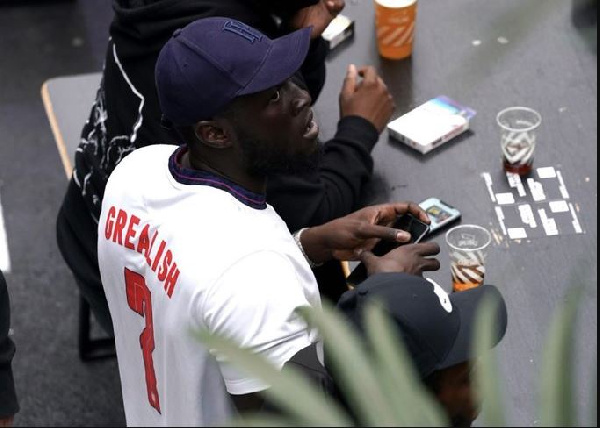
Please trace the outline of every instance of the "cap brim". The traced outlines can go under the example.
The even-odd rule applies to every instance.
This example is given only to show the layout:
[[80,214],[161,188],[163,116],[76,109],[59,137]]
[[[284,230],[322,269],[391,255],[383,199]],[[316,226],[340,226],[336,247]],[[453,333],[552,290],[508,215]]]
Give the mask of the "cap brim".
[[310,46],[310,39],[311,27],[301,29],[279,38],[273,40],[273,44],[272,48],[266,57],[260,69],[252,80],[243,89],[238,92],[238,96],[260,92],[280,84],[293,75],[299,70],[305,59]]
[[450,299],[453,307],[459,311],[460,319],[460,325],[458,334],[452,348],[442,362],[436,366],[436,370],[444,369],[469,360],[473,357],[473,344],[475,327],[477,320],[476,318],[480,304],[488,297],[496,303],[496,310],[494,316],[494,325],[495,329],[492,339],[492,347],[496,346],[505,334],[507,325],[507,313],[505,301],[496,287],[492,285],[486,284],[466,291],[450,293]]

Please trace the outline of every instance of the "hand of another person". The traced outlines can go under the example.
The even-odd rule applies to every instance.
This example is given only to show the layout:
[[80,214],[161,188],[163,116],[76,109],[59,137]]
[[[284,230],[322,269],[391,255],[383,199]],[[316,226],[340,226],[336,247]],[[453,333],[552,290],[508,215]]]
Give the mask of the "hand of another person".
[[436,271],[440,269],[440,264],[439,260],[433,257],[441,252],[438,244],[434,242],[426,242],[422,243],[406,244],[395,249],[380,257],[376,256],[369,250],[362,251],[359,258],[366,267],[369,276],[376,273],[387,272],[403,272],[415,275],[422,276],[424,271]]
[[316,227],[306,229],[302,236],[302,243],[304,250],[312,262],[319,263],[335,258],[339,260],[357,260],[361,250],[371,250],[380,239],[402,243],[410,241],[410,234],[404,231],[390,227],[399,215],[409,213],[427,223],[431,223],[423,209],[413,202],[400,202],[366,207],[348,215]]
[[301,9],[292,16],[289,25],[294,30],[307,27],[312,26],[311,37],[313,39],[321,36],[325,29],[338,14],[342,11],[345,6],[345,0],[320,0],[317,4],[307,7]]
[[[357,70],[352,63],[348,68],[340,94],[339,100],[340,112],[340,118],[352,115],[360,116],[372,123],[380,134],[383,131],[390,120],[396,106],[391,94],[380,76],[379,77],[374,67],[370,66],[364,66]],[[359,76],[362,77],[362,81],[357,82]]]

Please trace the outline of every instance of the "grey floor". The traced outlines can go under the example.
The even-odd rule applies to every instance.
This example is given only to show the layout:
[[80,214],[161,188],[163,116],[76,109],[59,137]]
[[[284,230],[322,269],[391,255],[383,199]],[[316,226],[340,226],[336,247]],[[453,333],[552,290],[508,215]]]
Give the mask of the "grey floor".
[[77,303],[76,286],[57,248],[54,227],[56,214],[66,186],[65,175],[42,103],[40,89],[44,81],[50,77],[99,71],[102,66],[108,26],[112,13],[110,0],[33,1],[29,0],[0,1],[0,199],[4,217],[12,269],[6,274],[11,299],[13,338],[18,349],[13,365],[21,409],[15,420],[15,426],[124,426],[118,371],[115,359],[89,363],[80,362],[77,352]]

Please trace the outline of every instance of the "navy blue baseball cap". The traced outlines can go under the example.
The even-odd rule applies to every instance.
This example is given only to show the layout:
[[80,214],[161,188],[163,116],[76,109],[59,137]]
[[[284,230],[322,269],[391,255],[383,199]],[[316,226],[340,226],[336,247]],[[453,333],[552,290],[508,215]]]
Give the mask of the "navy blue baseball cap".
[[420,377],[424,379],[434,371],[441,370],[472,359],[473,329],[475,325],[477,309],[484,298],[490,298],[495,302],[493,346],[497,344],[505,334],[507,325],[507,313],[505,301],[495,286],[486,284],[461,292],[447,293],[434,281],[403,273],[379,273],[368,278],[353,289],[344,293],[338,302],[338,307],[358,329],[361,334],[365,332],[363,314],[366,303],[373,299],[377,299],[382,303],[394,322],[399,334],[419,372]]
[[161,50],[156,64],[155,73],[156,84],[160,106],[164,117],[172,123],[180,125],[191,125],[198,121],[211,119],[237,97],[262,91],[282,83],[298,70],[306,57],[310,43],[310,28],[301,29],[279,38],[272,40],[257,30],[233,19],[218,17],[198,19],[181,29],[176,30],[171,38]]

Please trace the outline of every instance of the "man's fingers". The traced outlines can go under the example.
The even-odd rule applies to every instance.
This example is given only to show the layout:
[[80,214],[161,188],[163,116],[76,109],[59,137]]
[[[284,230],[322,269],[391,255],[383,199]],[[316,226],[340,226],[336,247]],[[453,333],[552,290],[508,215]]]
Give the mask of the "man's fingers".
[[426,212],[417,204],[413,202],[408,202],[406,206],[406,210],[405,212],[409,213],[416,217],[420,220],[428,224],[430,224],[430,220]]
[[374,67],[372,66],[361,66],[358,71],[358,75],[362,77],[364,80],[364,82],[368,82],[373,83],[377,81],[378,76],[376,71]]
[[369,250],[363,249],[356,253],[359,259],[363,264],[367,265],[369,260],[377,257]]
[[409,213],[416,217],[420,220],[428,224],[432,223],[431,222],[426,212],[417,204],[413,202],[407,201],[409,202],[403,202],[391,204],[397,215],[401,215],[404,214]]
[[438,259],[434,258],[424,258],[422,264],[422,271],[438,271],[440,268],[440,263]]
[[347,95],[351,95],[355,92],[357,73],[356,67],[354,64],[350,64],[347,69],[346,75],[343,84],[342,89],[342,93]]
[[369,239],[378,238],[386,241],[401,242],[408,242],[410,239],[410,233],[399,229],[378,225],[372,224],[365,222],[356,232],[357,237],[361,239]]
[[327,0],[325,3],[328,10],[333,16],[335,16],[341,12],[345,7],[345,1],[343,0]]
[[417,204],[413,202],[407,201],[403,202],[384,204],[377,206],[382,213],[385,218],[392,218],[409,213],[416,217],[420,220],[430,225],[430,220],[426,212]]
[[424,242],[420,243],[413,244],[416,253],[421,256],[432,256],[440,254],[440,247],[437,243],[433,242]]

